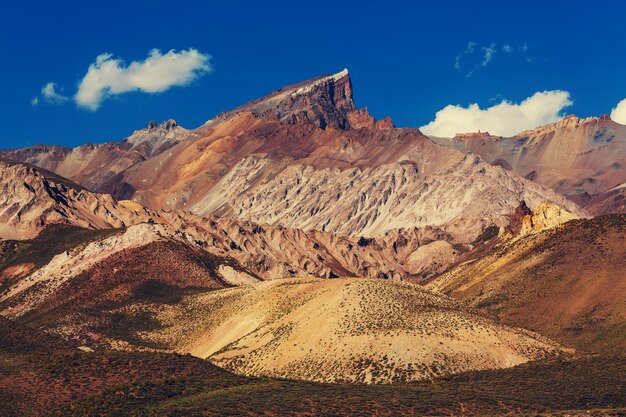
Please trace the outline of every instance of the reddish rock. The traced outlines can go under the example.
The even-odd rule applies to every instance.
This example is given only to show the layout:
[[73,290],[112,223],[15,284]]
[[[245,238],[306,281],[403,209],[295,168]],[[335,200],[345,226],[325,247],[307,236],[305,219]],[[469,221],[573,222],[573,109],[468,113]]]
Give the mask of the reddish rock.
[[369,113],[367,108],[362,108],[364,109],[359,109],[352,112],[347,115],[349,123],[351,127],[356,129],[361,128],[370,128],[374,126],[376,122],[374,118]]
[[388,116],[386,116],[386,117],[376,122],[375,126],[377,130],[382,130],[391,129],[395,127],[393,124],[392,119]]

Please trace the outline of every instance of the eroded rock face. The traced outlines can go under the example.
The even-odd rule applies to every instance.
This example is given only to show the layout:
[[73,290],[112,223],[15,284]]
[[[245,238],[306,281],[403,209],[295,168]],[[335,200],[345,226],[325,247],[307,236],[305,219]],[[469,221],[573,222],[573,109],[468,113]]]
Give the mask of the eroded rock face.
[[475,157],[468,156],[444,171],[425,177],[414,163],[389,164],[373,169],[360,170],[316,169],[305,166],[291,165],[276,173],[267,159],[251,158],[243,160],[240,166],[235,167],[201,200],[190,208],[198,214],[217,213],[259,223],[265,223],[307,230],[322,230],[345,236],[376,236],[400,228],[436,226],[449,233],[459,242],[471,242],[490,225],[505,226],[508,221],[508,215],[525,199],[533,208],[545,200],[578,212],[576,205],[548,189],[488,164]]
[[148,211],[142,209],[141,213],[132,213],[109,195],[92,193],[69,181],[52,174],[48,175],[43,173],[38,169],[28,165],[7,163],[0,161],[0,238],[9,239],[22,239],[35,236],[48,224],[69,224],[87,228],[105,228],[124,227],[128,222],[133,223],[150,218]]
[[503,231],[503,239],[518,238],[555,228],[572,220],[581,218],[556,205],[544,202],[539,203],[533,210],[527,206],[525,201],[522,202],[509,217],[509,224]]

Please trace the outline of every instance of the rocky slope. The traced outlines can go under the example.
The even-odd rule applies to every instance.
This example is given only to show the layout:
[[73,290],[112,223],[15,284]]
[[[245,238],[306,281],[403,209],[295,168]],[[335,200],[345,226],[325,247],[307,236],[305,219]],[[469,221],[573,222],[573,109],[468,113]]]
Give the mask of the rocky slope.
[[122,204],[109,195],[92,193],[66,179],[26,164],[4,162],[0,160],[0,238],[9,239],[22,239],[36,236],[47,224],[69,224],[87,228],[107,228],[124,226],[128,222],[136,222],[149,219],[148,211],[131,212]]
[[110,335],[118,333],[132,339],[133,332],[151,324],[149,317],[143,317],[135,323],[126,322],[119,317],[128,309],[133,310],[145,300],[157,304],[175,303],[180,294],[202,290],[210,290],[259,282],[259,278],[229,257],[213,255],[192,242],[186,240],[165,225],[141,224],[127,228],[102,231],[90,231],[62,225],[47,229],[35,240],[23,242],[4,242],[0,259],[0,314],[49,332],[87,344],[110,344],[118,339]]
[[[376,237],[345,237],[328,232],[273,226],[238,220],[232,216],[216,217],[212,215],[202,216],[184,211],[149,210],[131,201],[117,201],[107,195],[92,193],[63,178],[23,164],[0,164],[0,171],[3,175],[0,184],[7,191],[0,205],[4,228],[0,228],[0,239],[21,239],[35,236],[50,225],[62,224],[91,229],[123,228],[149,223],[162,227],[158,233],[176,237],[215,255],[231,257],[263,279],[271,279],[299,276],[331,277],[352,276],[420,281],[444,270],[462,254],[481,243],[458,243],[448,227],[400,228],[387,231]],[[473,229],[477,232],[489,224],[484,222]],[[137,236],[135,245],[141,243],[141,236]]]
[[309,166],[292,164],[275,173],[276,165],[266,159],[248,158],[235,167],[201,200],[191,207],[191,211],[201,214],[212,213],[263,223],[275,224],[307,230],[321,230],[347,236],[379,236],[393,229],[434,226],[446,231],[458,242],[471,242],[488,227],[493,225],[504,227],[509,213],[524,199],[532,208],[545,201],[551,202],[580,215],[584,214],[575,205],[546,188],[483,162],[477,156],[466,156],[447,169],[424,176],[418,164],[407,161],[401,163],[384,165],[374,169],[315,169]]
[[600,351],[623,350],[626,345],[626,241],[626,215],[599,216],[591,220],[574,220],[556,228],[510,240],[495,246],[487,252],[468,253],[457,265],[428,284],[427,288],[442,292],[493,315],[509,325],[520,326],[539,332],[566,344],[583,350]]
[[614,122],[607,116],[582,119],[574,116],[568,116],[561,121],[524,132],[509,138],[490,136],[483,133],[459,135],[453,139],[441,138],[433,138],[437,143],[466,152],[471,152],[479,155],[487,161],[514,171],[525,177],[545,185],[569,197],[595,213],[623,212],[623,197],[615,204],[601,204],[593,199],[603,199],[603,195],[626,181],[626,126]]

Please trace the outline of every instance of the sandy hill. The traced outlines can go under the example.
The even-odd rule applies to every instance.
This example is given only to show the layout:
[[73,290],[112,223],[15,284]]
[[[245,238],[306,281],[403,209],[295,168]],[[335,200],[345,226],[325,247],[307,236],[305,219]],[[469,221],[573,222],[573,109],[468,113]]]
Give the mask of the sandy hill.
[[143,333],[143,337],[152,343],[205,358],[218,365],[240,374],[329,382],[383,383],[426,379],[470,370],[502,368],[563,353],[559,346],[537,334],[500,325],[474,313],[456,301],[436,295],[414,284],[362,279],[291,279],[268,282],[237,288],[190,295],[168,310],[161,309],[156,314],[162,329]]
[[512,240],[496,246],[487,253],[480,253],[476,259],[470,258],[435,279],[427,287],[466,302],[510,325],[520,326],[539,332],[570,346],[592,351],[623,350],[626,345],[626,240],[626,215],[607,215],[588,220],[574,220],[554,229]]

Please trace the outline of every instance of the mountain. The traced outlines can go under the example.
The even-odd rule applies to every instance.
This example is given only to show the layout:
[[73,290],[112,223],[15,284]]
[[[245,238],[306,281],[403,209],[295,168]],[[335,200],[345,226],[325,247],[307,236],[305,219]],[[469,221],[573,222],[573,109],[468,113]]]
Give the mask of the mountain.
[[587,118],[583,119],[570,115],[557,122],[524,132],[508,138],[492,136],[485,132],[464,134],[451,138],[431,138],[438,143],[465,152],[477,154],[490,163],[512,170],[525,177],[545,185],[575,201],[592,213],[597,214],[616,212],[624,212],[624,196],[615,192],[615,187],[621,187],[626,181],[626,126],[614,122],[607,116]]
[[[379,236],[400,228],[437,227],[449,233],[455,243],[470,243],[488,227],[505,225],[506,217],[523,199],[532,207],[544,201],[555,203],[580,216],[586,215],[577,206],[548,189],[470,155],[436,144],[416,129],[396,129],[388,119],[377,121],[364,109],[356,109],[353,98],[351,81],[347,70],[337,74],[318,78],[289,86],[216,117],[168,148],[167,152],[158,152],[123,169],[102,182],[97,191],[108,193],[120,200],[130,199],[150,209],[186,210],[202,216],[211,214],[259,223],[305,230],[318,230],[349,237]],[[82,184],[86,180],[78,173],[68,173],[70,179]]]
[[469,253],[447,272],[434,279],[426,288],[444,293],[473,306],[509,325],[524,327],[548,336],[566,345],[589,351],[622,351],[626,344],[626,243],[626,214],[603,215],[590,220],[573,220],[555,228],[498,243],[486,252]]
[[146,129],[135,131],[130,137],[118,142],[111,142],[97,145],[85,144],[73,149],[51,145],[38,145],[22,149],[0,151],[0,159],[29,163],[68,178],[86,188],[92,191],[97,191],[101,185],[120,172],[137,163],[159,154],[170,148],[180,141],[194,136],[194,133],[182,128],[172,119],[159,124],[151,120]]
[[170,121],[150,124],[122,141],[70,148],[48,145],[0,152],[0,415],[239,415],[243,414],[318,415],[489,415],[532,414],[623,406],[625,277],[625,215],[591,217],[578,203],[593,213],[622,210],[624,203],[621,127],[606,118],[584,120],[572,118],[510,138],[465,134],[453,139],[427,138],[418,129],[396,128],[388,117],[378,121],[354,102],[351,78],[346,70],[292,85],[218,115],[197,129],[187,130]]
[[[472,247],[445,243],[446,233],[435,229],[396,231],[377,238],[347,238],[319,232],[258,225],[230,218],[202,217],[189,213],[146,209],[133,202],[118,202],[107,195],[91,193],[62,178],[48,179],[44,171],[22,164],[3,164],[3,179],[24,188],[30,200],[11,192],[15,199],[4,204],[18,213],[52,213],[56,216],[41,215],[32,225],[37,236],[30,240],[4,240],[0,246],[0,314],[36,329],[94,348],[151,349],[192,353],[244,374],[283,376],[322,381],[336,380],[335,366],[341,366],[345,381],[384,382],[430,378],[470,370],[500,368],[563,353],[562,347],[538,335],[498,325],[451,300],[434,295],[415,285],[356,279],[272,281],[266,286],[253,284],[258,281],[296,274],[356,275],[361,271],[392,279],[406,277],[410,268],[421,268],[430,261],[429,254],[453,251],[449,262]],[[295,363],[273,363],[270,359],[275,344],[286,358],[295,353],[294,340],[301,344],[300,352],[311,352],[320,340],[308,337],[321,320],[327,324],[326,347],[304,362],[318,364],[321,374],[310,374],[310,368],[294,368]],[[243,345],[235,343],[246,336],[248,345],[258,345],[257,354],[266,356],[259,362],[249,356]],[[417,337],[430,349],[421,351],[410,346]],[[119,226],[101,222],[100,216],[122,222]],[[268,345],[263,336],[269,331],[277,338]],[[390,360],[388,342],[398,347]],[[232,323],[257,323],[250,327],[233,327]],[[342,345],[352,339],[351,355]],[[294,329],[293,339],[286,337],[288,328]],[[330,293],[336,295],[332,306],[328,306]],[[89,219],[88,228],[77,228]],[[246,288],[235,292],[233,285]],[[448,345],[460,347],[456,353]],[[219,335],[219,341],[206,340]],[[360,343],[370,339],[374,345]]]
[[[150,209],[187,210],[200,215],[215,214],[254,222],[305,230],[321,230],[344,236],[377,236],[399,228],[439,227],[452,235],[457,242],[470,242],[491,225],[504,226],[505,216],[524,199],[532,207],[543,201],[553,202],[579,215],[585,215],[575,205],[549,190],[503,169],[496,168],[476,157],[436,144],[416,129],[396,129],[388,118],[377,122],[365,109],[356,109],[349,73],[345,70],[333,75],[320,77],[283,88],[231,111],[220,114],[193,132],[184,131],[172,122],[150,128],[121,142],[97,145],[98,152],[109,155],[103,160],[118,161],[117,150],[153,143],[139,138],[152,137],[157,134],[171,139],[167,144],[167,152],[143,153],[121,164],[106,163],[101,176],[93,176],[88,169],[71,169],[70,164],[53,166],[45,161],[54,159],[44,153],[32,158],[28,150],[12,151],[4,156],[41,165],[93,190],[109,193],[120,200],[130,199]],[[85,167],[101,166],[103,162],[94,153],[83,157]],[[472,201],[483,201],[487,204],[475,205]]]
[[[398,230],[373,239],[341,237],[327,232],[309,231],[264,225],[213,216],[200,217],[187,212],[153,211],[129,201],[116,201],[108,195],[92,193],[69,181],[49,172],[23,164],[0,163],[1,183],[4,197],[0,205],[3,220],[0,237],[16,241],[4,240],[5,245],[44,245],[53,246],[46,251],[57,255],[64,251],[60,246],[56,252],[52,248],[58,244],[68,226],[92,229],[95,236],[106,235],[111,228],[121,232],[129,227],[152,224],[153,235],[166,234],[220,256],[231,256],[264,279],[311,275],[320,277],[353,276],[404,279],[420,274],[430,274],[434,270],[430,264],[414,260],[414,252],[428,253],[431,242],[440,242],[446,245],[450,257],[467,249],[463,245],[452,246],[445,241],[451,237],[438,228]],[[11,266],[25,272],[31,271],[35,264],[29,263],[17,264]],[[144,243],[140,234],[135,236],[137,245]],[[25,244],[24,238],[38,236]],[[78,242],[83,239],[72,234]]]
[[[216,217],[212,215],[201,216],[185,211],[150,210],[128,200],[118,201],[105,194],[93,193],[55,174],[26,164],[0,162],[0,186],[5,191],[0,202],[0,216],[3,226],[0,230],[0,239],[21,239],[33,237],[50,225],[61,224],[93,229],[126,228],[144,223],[162,225],[170,236],[182,236],[183,240],[215,255],[231,257],[258,276],[267,279],[300,276],[332,277],[343,276],[421,280],[444,270],[463,253],[474,247],[476,243],[457,243],[455,237],[442,227],[399,227],[372,238],[343,236],[328,232],[274,226],[239,220],[234,216]],[[488,166],[487,169],[498,172],[497,168]]]

